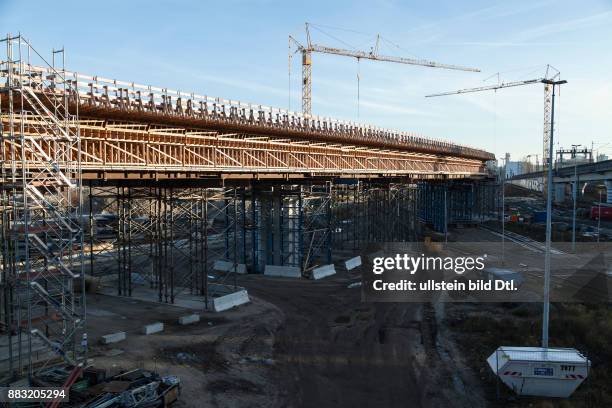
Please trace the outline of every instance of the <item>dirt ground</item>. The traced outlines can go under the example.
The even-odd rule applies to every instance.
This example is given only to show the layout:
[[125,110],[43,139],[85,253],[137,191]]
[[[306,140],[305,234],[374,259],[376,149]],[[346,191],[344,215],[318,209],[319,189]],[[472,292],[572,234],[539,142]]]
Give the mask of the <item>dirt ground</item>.
[[[438,328],[433,307],[421,304],[362,304],[360,289],[346,287],[359,279],[359,272],[337,268],[338,274],[320,281],[274,278],[257,275],[240,276],[238,284],[248,289],[252,303],[223,313],[202,313],[201,322],[188,326],[178,326],[177,317],[192,312],[182,308],[102,295],[89,296],[89,334],[92,344],[90,356],[96,366],[108,368],[110,372],[139,367],[156,370],[162,374],[178,374],[183,384],[179,407],[485,407],[478,381],[474,380],[464,364],[449,357],[448,345],[438,337]],[[117,331],[127,331],[127,340],[111,345],[99,345],[99,336]],[[157,321],[165,323],[165,332],[147,336],[141,334],[141,326]]]
[[[110,296],[100,295],[89,297],[88,314],[89,337],[93,340],[89,356],[95,366],[108,369],[110,374],[134,368],[143,368],[156,371],[163,375],[178,375],[182,381],[181,400],[174,406],[181,407],[225,406],[282,406],[283,397],[280,388],[269,380],[273,365],[274,333],[282,321],[282,313],[274,305],[255,298],[246,306],[222,313],[201,313],[201,322],[187,326],[178,325],[178,317],[195,312],[189,309]],[[99,341],[101,335],[124,330],[127,334],[126,341],[102,346]],[[155,322],[163,322],[165,331],[147,336],[142,334],[142,326]]]
[[[184,384],[178,407],[488,407],[507,406],[495,400],[494,382],[483,357],[493,352],[499,341],[517,339],[501,337],[486,324],[482,332],[469,333],[473,320],[484,313],[493,317],[497,312],[475,304],[371,303],[361,302],[361,289],[347,287],[352,283],[360,281],[360,270],[347,271],[339,260],[351,258],[350,254],[338,252],[336,256],[336,275],[320,280],[272,278],[260,275],[239,275],[237,284],[248,289],[251,303],[222,313],[201,312],[201,322],[184,327],[177,323],[178,317],[194,312],[186,308],[105,295],[88,296],[88,328],[92,345],[90,356],[96,366],[108,368],[111,372],[141,367],[179,376]],[[506,266],[538,274],[543,255],[520,245],[506,243]],[[495,241],[499,238],[490,232],[474,228],[452,231],[453,236],[466,243]],[[108,346],[99,345],[100,335],[126,330],[128,340]],[[148,336],[141,334],[142,326],[158,321],[165,323],[164,332]],[[569,263],[573,257],[568,254],[553,256],[553,262]],[[489,252],[490,260],[501,260],[501,253]]]
[[403,406],[420,407],[479,406],[478,398],[473,398],[475,389],[467,393],[466,386],[452,376],[454,368],[441,358],[436,341],[436,324],[433,311],[429,306],[418,304],[373,304],[361,303],[360,290],[347,288],[348,283],[357,279],[356,273],[352,278],[344,271],[334,277],[320,282],[271,280],[250,276],[242,280],[251,293],[274,303],[283,310],[286,316],[276,335],[275,352],[277,381],[288,393],[285,406],[304,407],[333,406],[342,407],[388,407]]

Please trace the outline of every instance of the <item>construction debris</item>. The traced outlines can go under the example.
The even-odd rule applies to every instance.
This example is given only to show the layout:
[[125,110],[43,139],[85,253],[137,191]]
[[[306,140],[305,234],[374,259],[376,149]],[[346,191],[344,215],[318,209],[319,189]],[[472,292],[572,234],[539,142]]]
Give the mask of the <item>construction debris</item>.
[[168,407],[178,400],[181,386],[180,379],[175,376],[161,376],[157,373],[141,369],[131,370],[106,378],[106,371],[90,367],[83,370],[79,367],[53,367],[43,371],[33,379],[34,386],[55,387],[61,386],[69,389],[69,401],[62,406],[92,408],[104,408],[115,407],[119,408],[148,407]]

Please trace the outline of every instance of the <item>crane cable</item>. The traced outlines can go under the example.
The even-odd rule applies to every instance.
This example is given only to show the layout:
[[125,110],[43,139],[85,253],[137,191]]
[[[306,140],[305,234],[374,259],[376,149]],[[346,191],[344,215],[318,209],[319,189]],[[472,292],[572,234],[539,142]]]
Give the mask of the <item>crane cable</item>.
[[[497,100],[497,89],[495,89],[494,92],[494,148],[496,152],[497,150]],[[505,165],[504,168],[504,174],[506,170],[506,169]],[[505,173],[504,176],[505,178]]]
[[311,24],[309,24],[310,28],[316,28],[314,29],[329,37],[339,42],[353,50],[357,50],[357,48],[351,44],[323,30],[315,25]]
[[357,73],[357,118],[359,121],[360,115],[360,58],[357,58],[357,64],[358,68]]
[[292,62],[291,43],[291,39],[289,36],[288,43],[288,110],[290,113],[291,109],[291,68]]

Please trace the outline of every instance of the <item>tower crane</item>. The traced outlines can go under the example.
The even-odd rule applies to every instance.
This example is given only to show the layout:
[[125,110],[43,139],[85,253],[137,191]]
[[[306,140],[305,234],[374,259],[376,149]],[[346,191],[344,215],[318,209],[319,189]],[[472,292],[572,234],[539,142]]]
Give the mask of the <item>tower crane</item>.
[[[540,83],[544,84],[544,135],[543,150],[544,154],[543,161],[543,174],[546,180],[545,186],[546,196],[546,225],[544,279],[543,303],[542,348],[548,348],[549,344],[550,294],[551,266],[550,256],[551,250],[552,218],[553,160],[553,137],[555,106],[555,97],[556,87],[568,82],[560,79],[560,72],[547,64],[546,73],[544,77],[530,80],[501,83],[495,85],[464,89],[448,92],[426,95],[426,97],[433,97],[491,90]],[[553,75],[549,76],[551,68],[555,71]],[[502,226],[504,221],[502,217]]]
[[291,36],[289,36],[289,57],[291,60],[291,43],[295,44],[297,48],[297,52],[301,52],[302,56],[302,110],[305,116],[310,116],[312,113],[312,53],[318,53],[329,54],[352,57],[358,60],[364,59],[429,67],[436,68],[476,72],[480,72],[480,69],[440,63],[423,59],[415,59],[382,55],[378,53],[380,35],[377,35],[376,45],[369,51],[350,50],[326,46],[312,43],[310,34],[309,23],[305,23],[306,39],[306,45],[302,45],[300,42]]
[[560,77],[560,72],[550,65],[547,65],[545,75],[539,78],[521,81],[505,82],[499,82],[498,84],[472,88],[462,89],[454,91],[426,95],[426,97],[434,97],[493,90],[541,83],[544,84],[544,116],[543,139],[542,162],[543,180],[546,180],[546,170],[553,164],[549,160],[550,154],[549,147],[550,143],[551,117],[552,110],[551,108],[552,100],[551,96],[554,82]]

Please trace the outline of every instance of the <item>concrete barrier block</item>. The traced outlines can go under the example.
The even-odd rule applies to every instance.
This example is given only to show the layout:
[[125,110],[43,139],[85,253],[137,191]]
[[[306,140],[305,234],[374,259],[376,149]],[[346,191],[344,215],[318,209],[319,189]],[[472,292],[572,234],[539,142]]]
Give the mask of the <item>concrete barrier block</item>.
[[156,333],[161,332],[164,330],[164,324],[161,322],[158,322],[147,325],[146,324],[143,328],[143,334],[148,335]]
[[127,336],[125,332],[118,332],[116,333],[108,334],[101,337],[101,343],[103,344],[107,344],[116,343],[125,340]]
[[349,259],[345,261],[345,266],[347,270],[351,270],[356,268],[362,265],[362,263],[361,256],[356,256],[356,257]]
[[313,269],[312,274],[312,279],[316,280],[324,278],[335,274],[336,273],[334,264],[328,264],[330,265],[326,265]]
[[188,315],[179,317],[179,324],[182,325],[186,325],[196,323],[200,321],[200,316],[197,314],[190,314],[192,315]]
[[264,275],[269,276],[273,276],[293,278],[301,278],[301,270],[299,267],[285,266],[270,265],[266,265],[264,271]]
[[[216,260],[213,266],[213,270],[223,272],[234,272],[234,263],[228,261]],[[241,274],[247,274],[246,264],[236,264],[236,273]]]
[[215,312],[219,312],[224,311],[243,304],[250,302],[247,290],[243,289],[223,296],[218,297],[213,300],[213,306]]

